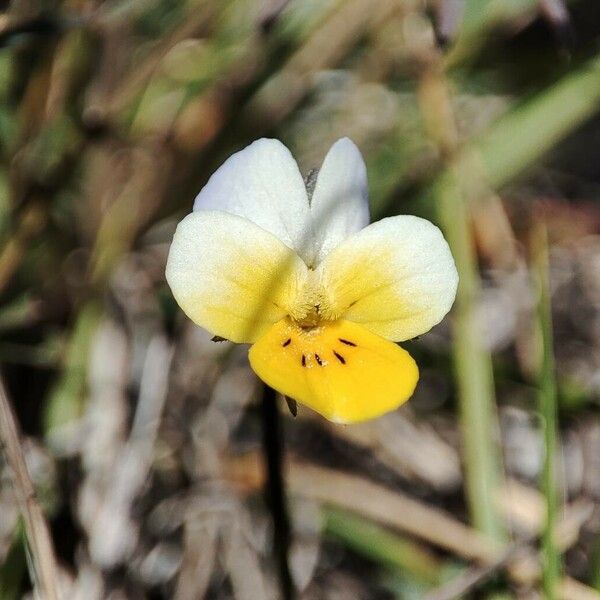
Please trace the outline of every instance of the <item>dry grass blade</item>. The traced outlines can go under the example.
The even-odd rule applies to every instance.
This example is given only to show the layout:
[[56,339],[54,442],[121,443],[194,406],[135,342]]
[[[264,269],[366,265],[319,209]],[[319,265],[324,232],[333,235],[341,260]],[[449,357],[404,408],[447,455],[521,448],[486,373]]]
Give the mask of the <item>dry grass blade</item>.
[[[479,586],[500,570],[507,569],[511,578],[522,584],[531,585],[536,583],[541,576],[539,557],[529,546],[540,532],[542,520],[536,510],[520,515],[522,521],[527,520],[527,535],[518,543],[505,546],[487,538],[474,529],[439,510],[428,506],[400,492],[391,490],[364,478],[291,459],[288,464],[287,482],[291,495],[304,497],[327,506],[343,509],[407,533],[453,553],[458,557],[478,563],[441,587],[431,591],[426,600],[450,600]],[[578,541],[580,527],[589,520],[593,507],[589,501],[579,500],[569,505],[556,525],[555,533],[560,549],[564,551]],[[227,471],[230,480],[239,486],[254,490],[263,484],[264,470],[258,454],[251,454],[228,462]],[[573,598],[598,598],[588,586],[579,584]],[[566,591],[575,588],[571,580],[564,578],[559,585],[559,598],[569,598]],[[513,512],[519,509],[513,502],[503,508],[509,522],[515,518]],[[534,490],[529,490],[529,494],[541,500]],[[526,564],[527,569],[513,569]],[[518,498],[524,498],[522,490]]]
[[600,593],[576,580],[566,576],[559,584],[558,589],[558,597],[562,600],[600,600]]
[[114,468],[105,500],[95,517],[90,533],[90,551],[99,563],[106,567],[111,567],[126,559],[134,541],[132,534],[136,529],[131,517],[133,504],[148,476],[152,463],[154,446],[167,393],[169,368],[172,360],[172,348],[162,336],[158,336],[150,342],[144,367],[138,405],[134,417],[131,434],[122,450],[120,459]]
[[[522,546],[518,546],[508,552],[505,557],[494,564],[481,567],[476,567],[466,570],[449,583],[426,595],[424,600],[453,600],[460,597],[474,589],[499,570],[505,567],[512,560],[516,559]],[[558,585],[557,596],[560,600],[600,600],[600,594],[591,588],[566,576]]]
[[[510,576],[523,584],[533,584],[543,576],[540,566],[540,557],[529,547],[543,526],[543,520],[533,514],[530,523],[530,531],[521,542],[509,546],[503,555],[490,564],[469,568],[447,583],[427,595],[424,600],[450,600],[460,597],[478,587],[497,572],[507,568]],[[580,528],[590,517],[593,511],[593,505],[586,501],[576,501],[570,505],[556,525],[554,531],[554,536],[560,549],[566,550],[577,541]],[[600,596],[590,588],[567,577],[559,581],[557,587],[557,597],[565,600],[594,599],[598,600]],[[523,571],[523,565],[531,566],[531,569],[527,568]]]
[[[287,483],[291,494],[361,514],[376,521],[396,528],[450,551],[463,558],[486,564],[498,560],[502,548],[475,530],[441,511],[430,507],[400,492],[391,490],[361,477],[351,475],[331,469],[290,460],[286,474]],[[255,489],[263,484],[264,470],[258,455],[252,454],[228,463],[228,475],[233,482]]]
[[45,600],[58,600],[59,596],[57,576],[58,572],[54,549],[48,526],[37,498],[31,478],[29,474],[20,440],[19,428],[13,412],[2,380],[0,378],[0,439],[3,445],[7,460],[14,474],[14,489],[24,522],[28,542],[32,555],[34,571],[31,575],[35,586]]
[[499,547],[478,532],[439,510],[432,508],[401,493],[384,488],[361,477],[348,475],[338,471],[301,463],[292,463],[290,467],[288,483],[292,492],[322,502],[335,505],[351,511],[357,511],[379,522],[385,523],[428,541],[468,559],[486,563],[497,559]]
[[193,600],[204,597],[209,584],[217,554],[218,538],[218,524],[214,522],[197,524],[193,522],[186,521],[184,530],[185,542],[185,552],[175,590],[174,595],[175,600]]
[[358,424],[350,428],[338,428],[334,426],[327,426],[332,435],[348,441],[360,447],[363,451],[372,453],[384,464],[410,480],[422,482],[436,491],[445,491],[454,490],[461,485],[461,476],[459,456],[455,449],[438,435],[431,426],[406,417],[404,412],[391,413],[387,419]]

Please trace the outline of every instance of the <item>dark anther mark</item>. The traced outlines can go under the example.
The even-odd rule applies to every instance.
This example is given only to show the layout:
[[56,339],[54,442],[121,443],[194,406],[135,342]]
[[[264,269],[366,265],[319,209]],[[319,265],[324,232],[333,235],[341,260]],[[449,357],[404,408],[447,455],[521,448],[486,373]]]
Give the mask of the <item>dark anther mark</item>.
[[344,357],[334,350],[333,352],[335,356],[342,364],[346,364],[346,361]]
[[291,338],[289,338],[284,342],[283,342],[282,346],[284,347],[288,346],[291,342]]
[[358,345],[348,340],[340,338],[338,338],[340,342],[344,344],[350,346],[355,347]]
[[301,363],[304,368],[306,365],[306,358],[304,354],[303,353]]
[[318,354],[315,354],[315,358],[320,367],[321,366],[323,365],[323,361],[322,360]]

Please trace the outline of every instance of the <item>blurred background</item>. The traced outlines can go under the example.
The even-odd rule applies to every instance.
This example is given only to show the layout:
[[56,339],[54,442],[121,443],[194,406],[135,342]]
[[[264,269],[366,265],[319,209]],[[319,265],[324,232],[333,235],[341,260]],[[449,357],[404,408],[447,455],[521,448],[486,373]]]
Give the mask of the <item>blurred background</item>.
[[[2,3],[0,18],[0,361],[2,365],[0,491],[0,599],[32,598],[34,581],[41,598],[107,599],[308,599],[599,599],[600,587],[600,5],[594,0],[353,0],[14,0]],[[264,390],[247,365],[247,347],[214,342],[180,312],[163,277],[168,247],[177,222],[190,211],[195,194],[227,156],[260,136],[277,137],[290,147],[304,172],[318,166],[333,140],[349,135],[360,147],[368,166],[373,219],[404,213],[421,215],[441,225],[450,242],[462,280],[453,313],[432,332],[405,345],[420,365],[422,375],[415,398],[395,413],[358,426],[336,427],[301,406],[295,419],[280,398],[278,420],[260,410]],[[281,462],[288,510],[283,510],[267,481],[266,454]],[[23,437],[16,445],[8,405],[12,406]],[[37,494],[37,503],[19,459],[24,457]],[[46,537],[38,508],[46,515],[54,550]]]

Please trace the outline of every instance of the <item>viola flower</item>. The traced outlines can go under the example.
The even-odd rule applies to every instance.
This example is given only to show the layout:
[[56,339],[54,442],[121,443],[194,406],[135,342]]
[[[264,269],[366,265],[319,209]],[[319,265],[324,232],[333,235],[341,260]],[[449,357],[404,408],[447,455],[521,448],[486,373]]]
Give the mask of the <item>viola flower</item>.
[[388,217],[370,225],[366,170],[362,156],[352,141],[343,137],[331,147],[319,171],[311,197],[291,152],[278,140],[260,139],[229,158],[213,175],[194,201],[194,211],[179,223],[168,257],[166,276],[175,298],[191,320],[218,336],[239,343],[251,343],[249,358],[251,367],[262,380],[281,393],[305,405],[336,423],[352,423],[374,418],[398,407],[412,395],[418,380],[418,367],[409,353],[394,343],[412,339],[439,323],[453,305],[458,278],[451,252],[440,230],[429,221],[413,216]]

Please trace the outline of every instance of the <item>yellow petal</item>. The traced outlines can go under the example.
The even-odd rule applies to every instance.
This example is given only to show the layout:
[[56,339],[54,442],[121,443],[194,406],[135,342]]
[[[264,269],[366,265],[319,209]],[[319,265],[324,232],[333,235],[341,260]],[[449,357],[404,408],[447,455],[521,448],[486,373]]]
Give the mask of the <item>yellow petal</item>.
[[295,253],[272,234],[245,218],[223,212],[202,210],[190,214],[179,224],[171,246],[166,269],[166,277],[175,298],[186,314],[196,323],[214,334],[235,342],[253,342],[266,332],[270,326],[290,312],[306,277],[307,267]]
[[339,423],[351,423],[371,419],[393,410],[409,399],[414,391],[418,378],[418,368],[411,356],[403,349],[354,323],[343,320],[327,323],[319,327],[303,329],[286,317],[273,325],[251,348],[249,354],[250,364],[259,377],[276,390],[306,405],[330,420]]

